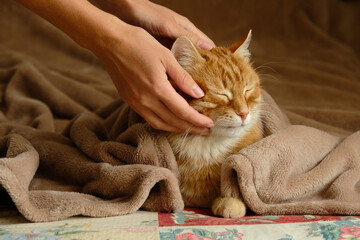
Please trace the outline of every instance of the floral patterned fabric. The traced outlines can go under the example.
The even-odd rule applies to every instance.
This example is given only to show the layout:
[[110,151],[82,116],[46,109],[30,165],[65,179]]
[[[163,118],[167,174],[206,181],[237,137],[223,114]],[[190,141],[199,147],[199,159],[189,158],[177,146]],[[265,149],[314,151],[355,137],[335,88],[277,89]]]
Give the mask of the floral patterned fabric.
[[0,218],[0,239],[8,240],[13,239],[41,239],[45,240],[70,239],[105,239],[148,240],[152,239],[163,240],[213,240],[217,239],[226,240],[249,240],[253,239],[280,240],[310,239],[341,240],[360,240],[360,216],[325,216],[303,215],[268,216],[250,216],[234,219],[225,219],[212,216],[210,210],[188,208],[181,212],[175,213],[158,213],[141,211],[128,215],[115,217],[99,218],[75,217],[62,221],[43,223],[29,223],[20,215],[16,213],[11,216]]

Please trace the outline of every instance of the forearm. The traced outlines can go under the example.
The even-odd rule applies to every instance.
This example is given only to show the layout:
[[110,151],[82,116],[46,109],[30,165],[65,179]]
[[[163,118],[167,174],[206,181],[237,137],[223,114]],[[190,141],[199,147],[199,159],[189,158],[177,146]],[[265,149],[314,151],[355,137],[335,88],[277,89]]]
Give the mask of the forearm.
[[144,4],[146,2],[148,2],[148,0],[94,0],[94,1],[101,9],[118,17],[127,23],[134,25],[138,25],[138,21],[137,23],[135,16],[134,18],[136,7],[136,3],[141,2],[140,6]]
[[27,0],[16,0],[37,14],[50,22],[69,36],[80,45],[94,52],[95,52],[104,45],[106,45],[107,38],[113,34],[118,35],[119,32],[128,26],[118,18],[101,10],[86,0],[35,0],[31,1]]
[[[184,131],[190,129],[194,133],[206,133],[213,124],[211,119],[197,112],[177,93],[168,80],[168,76],[178,85],[181,90],[195,98],[201,97],[201,90],[190,76],[178,63],[170,50],[164,47],[149,34],[174,39],[183,35],[190,37],[195,45],[201,37],[208,38],[190,22],[185,18],[168,9],[147,0],[96,0],[104,11],[85,0],[16,0],[50,22],[67,34],[79,44],[95,53],[103,64],[113,81],[122,99],[144,118],[154,128],[169,131]],[[142,28],[132,26],[133,24]]]

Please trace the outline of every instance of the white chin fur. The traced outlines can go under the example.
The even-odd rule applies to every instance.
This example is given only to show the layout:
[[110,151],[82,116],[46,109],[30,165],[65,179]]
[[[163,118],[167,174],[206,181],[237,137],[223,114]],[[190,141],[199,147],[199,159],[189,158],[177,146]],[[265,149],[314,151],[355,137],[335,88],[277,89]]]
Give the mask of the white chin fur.
[[211,129],[211,135],[221,137],[230,137],[228,138],[238,137],[242,135],[245,131],[246,126],[235,127],[231,128],[219,126],[216,126]]
[[[229,121],[225,119],[219,120],[211,130],[211,136],[222,137],[235,138],[239,137],[244,134],[247,129],[250,128],[253,122],[252,119],[253,117],[251,112],[243,123],[239,116],[234,116],[232,121]],[[239,126],[237,127],[230,127],[232,126]]]

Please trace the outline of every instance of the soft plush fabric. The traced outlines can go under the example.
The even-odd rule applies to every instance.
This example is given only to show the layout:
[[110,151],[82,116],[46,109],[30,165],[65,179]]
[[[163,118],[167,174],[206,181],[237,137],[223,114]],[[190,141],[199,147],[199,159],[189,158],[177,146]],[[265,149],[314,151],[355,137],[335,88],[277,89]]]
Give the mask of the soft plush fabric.
[[[117,93],[107,74],[93,55],[77,45],[49,24],[11,0],[3,0],[0,9],[0,153],[0,196],[4,199],[10,197],[19,211],[30,221],[53,221],[76,215],[95,216],[109,216],[131,213],[141,208],[153,211],[178,211],[184,207],[179,189],[177,164],[167,141],[161,132],[152,130],[141,118],[119,100]],[[187,16],[220,45],[226,45],[241,39],[251,27],[253,31],[253,41],[250,48],[254,65],[261,75],[264,92],[263,110],[264,132],[267,137],[226,160],[223,167],[221,187],[223,196],[242,196],[252,210],[259,214],[360,214],[360,105],[360,32],[358,27],[360,8],[359,2],[330,0],[308,1],[211,1],[184,1],[157,1]]]

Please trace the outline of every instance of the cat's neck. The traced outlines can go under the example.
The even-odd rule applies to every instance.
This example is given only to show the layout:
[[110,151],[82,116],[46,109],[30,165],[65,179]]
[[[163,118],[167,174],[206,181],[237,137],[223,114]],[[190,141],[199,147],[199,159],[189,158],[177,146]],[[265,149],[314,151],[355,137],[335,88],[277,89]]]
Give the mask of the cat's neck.
[[257,141],[262,135],[260,125],[256,124],[245,131],[239,137],[229,137],[212,134],[205,136],[190,134],[186,135],[178,133],[173,133],[168,136],[169,142],[178,161],[189,160],[190,164],[197,165],[208,165],[220,163],[225,160],[228,156],[237,152],[241,149]]
[[220,163],[225,158],[232,153],[238,144],[241,138],[229,138],[213,135],[205,136],[189,134],[189,135],[185,137],[184,134],[173,134],[169,137],[169,141],[174,153],[177,157],[177,160],[191,160],[192,164],[201,166],[204,164],[213,164]]

